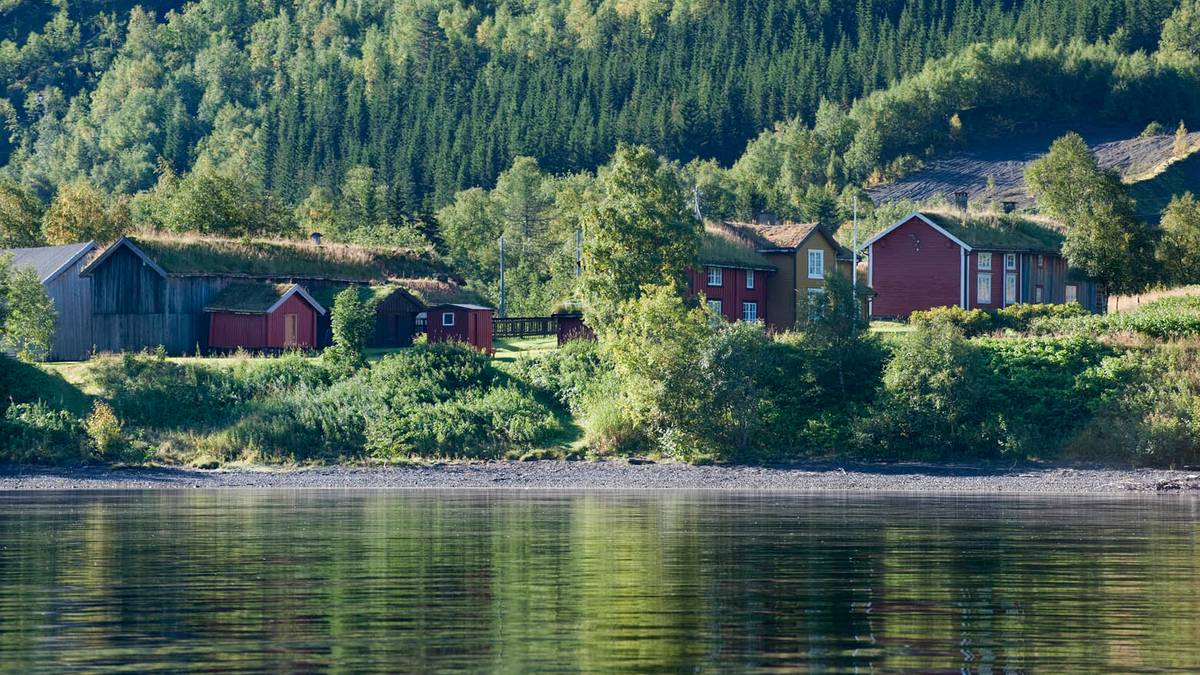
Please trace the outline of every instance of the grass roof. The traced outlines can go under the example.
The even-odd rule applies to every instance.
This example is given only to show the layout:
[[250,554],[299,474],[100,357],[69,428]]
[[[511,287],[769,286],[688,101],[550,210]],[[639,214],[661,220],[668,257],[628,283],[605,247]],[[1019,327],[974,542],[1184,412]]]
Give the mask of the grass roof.
[[773,271],[777,268],[755,250],[753,244],[722,227],[717,225],[707,225],[702,235],[699,258],[701,263],[705,265],[738,267]]
[[381,281],[392,278],[408,278],[450,274],[450,269],[431,252],[392,248],[378,248],[332,243],[316,246],[305,240],[261,239],[227,239],[186,235],[179,236],[141,235],[130,239],[169,274],[190,275],[224,274],[257,277],[330,279],[352,281]]
[[924,210],[920,212],[935,223],[975,249],[995,249],[1046,252],[1056,253],[1060,252],[1064,236],[1053,222],[1047,219],[1036,219],[1026,216],[1011,214],[969,213],[964,219],[960,213],[948,211]]
[[403,288],[427,306],[452,303],[488,305],[486,301],[478,292],[464,287],[452,281],[443,281],[436,279],[428,278],[414,279],[398,279],[393,282]]
[[277,284],[249,281],[238,281],[230,284],[224,289],[205,306],[206,311],[236,312],[243,313],[266,313],[286,292],[292,288],[293,284]]

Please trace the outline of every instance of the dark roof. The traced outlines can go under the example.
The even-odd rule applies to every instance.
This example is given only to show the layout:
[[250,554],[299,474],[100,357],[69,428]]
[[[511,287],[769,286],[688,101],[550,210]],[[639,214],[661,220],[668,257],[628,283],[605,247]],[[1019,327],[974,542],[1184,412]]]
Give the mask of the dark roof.
[[458,303],[473,304],[481,304],[484,300],[476,291],[462,286],[452,281],[428,278],[415,278],[413,279],[397,279],[392,282],[401,287],[427,306]]
[[709,266],[727,267],[773,271],[778,269],[757,252],[752,242],[726,227],[719,225],[707,225],[702,235],[699,256],[701,264]]
[[325,244],[317,246],[306,240],[258,239],[226,239],[185,235],[172,237],[154,236],[138,236],[120,239],[88,266],[88,272],[118,246],[129,245],[164,274],[187,276],[217,275],[267,278],[322,279],[359,282],[382,281],[395,277],[449,276],[450,270],[430,252],[396,248],[368,247],[343,244]]
[[298,294],[305,298],[317,311],[323,314],[325,309],[300,286],[296,284],[277,284],[249,281],[237,281],[230,284],[208,303],[203,310],[207,312],[226,312],[248,314],[265,314],[270,312],[279,304],[293,294]]
[[1061,250],[1064,235],[1047,224],[1014,214],[970,214],[964,218],[958,214],[934,211],[921,211],[922,215],[974,249],[988,250],[1031,251],[1058,254]]
[[0,255],[7,254],[12,255],[12,263],[16,267],[33,269],[42,283],[46,283],[63,270],[97,247],[94,242],[88,242],[44,247],[26,248],[0,249]]
[[495,311],[495,309],[490,307],[475,304],[455,303],[442,303],[432,308],[453,307],[468,310],[477,311],[475,310],[484,311]]

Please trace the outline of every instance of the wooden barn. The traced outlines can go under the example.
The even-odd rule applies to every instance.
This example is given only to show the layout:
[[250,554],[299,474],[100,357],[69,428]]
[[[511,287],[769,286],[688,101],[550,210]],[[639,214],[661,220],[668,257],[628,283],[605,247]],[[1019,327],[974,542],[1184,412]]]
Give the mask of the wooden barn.
[[0,249],[0,256],[10,255],[14,267],[33,269],[53,303],[57,314],[56,330],[47,359],[53,361],[80,360],[86,358],[92,349],[92,290],[90,278],[81,277],[79,273],[97,247],[94,242],[56,246],[31,248]]
[[863,243],[868,255],[868,284],[871,290],[870,315],[883,318],[907,317],[911,312],[941,306],[957,306],[990,310],[1022,303],[1055,303],[1078,302],[1091,312],[1104,312],[1107,300],[1098,284],[1071,271],[1061,253],[1062,234],[1045,224],[1011,214],[964,215],[927,211],[911,213]]
[[[395,348],[411,346],[417,331],[417,316],[426,311],[426,306],[415,293],[398,284],[365,285],[356,285],[360,301],[374,305],[376,318],[374,331],[368,346],[375,348]],[[332,339],[330,321],[336,295],[349,286],[330,285],[312,294],[328,311],[319,321],[319,335],[321,345],[329,344]]]
[[495,309],[481,305],[446,303],[433,306],[428,309],[427,333],[430,342],[465,342],[489,354],[494,353],[492,320]]
[[[92,303],[91,341],[101,353],[164,347],[170,354],[185,354],[208,350],[211,317],[205,310],[231,283],[249,281],[302,285],[312,298],[329,297],[349,285],[401,288],[410,282],[458,287],[448,276],[446,268],[422,252],[279,240],[237,240],[195,237],[141,237],[120,239],[94,258],[80,273],[91,281]],[[380,302],[383,339],[402,343],[412,335],[402,314],[412,309],[407,298],[401,295]],[[325,345],[329,330],[319,322],[315,340],[317,348]],[[434,276],[448,281],[432,281]]]
[[280,284],[252,281],[236,281],[228,285],[205,306],[204,310],[209,316],[209,348],[216,349],[280,350],[289,349],[313,349],[317,347],[318,319],[327,311],[299,284]]

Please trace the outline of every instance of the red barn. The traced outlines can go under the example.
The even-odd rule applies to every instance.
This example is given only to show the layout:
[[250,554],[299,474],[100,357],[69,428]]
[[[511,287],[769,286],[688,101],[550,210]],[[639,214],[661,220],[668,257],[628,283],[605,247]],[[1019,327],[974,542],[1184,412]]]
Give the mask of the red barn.
[[1090,311],[1103,311],[1104,297],[1095,283],[1068,274],[1068,266],[1061,254],[1062,234],[1046,225],[1011,214],[962,215],[927,211],[908,215],[866,241],[862,247],[868,252],[868,284],[872,292],[870,315],[881,318],[907,317],[911,312],[941,306],[957,306],[990,310],[1021,303],[1061,303],[1077,301]]
[[723,228],[709,226],[704,232],[701,244],[699,269],[688,269],[689,294],[703,294],[711,310],[730,321],[767,322],[767,277],[777,269],[756,251],[752,243]]
[[203,308],[209,316],[209,347],[217,349],[243,348],[248,349],[314,349],[317,345],[318,317],[325,313],[325,309],[301,286],[294,284],[275,284],[263,282],[238,281],[229,284]]
[[493,317],[494,309],[480,305],[447,303],[429,307],[427,314],[427,334],[430,342],[465,342],[489,354],[494,353],[493,342]]

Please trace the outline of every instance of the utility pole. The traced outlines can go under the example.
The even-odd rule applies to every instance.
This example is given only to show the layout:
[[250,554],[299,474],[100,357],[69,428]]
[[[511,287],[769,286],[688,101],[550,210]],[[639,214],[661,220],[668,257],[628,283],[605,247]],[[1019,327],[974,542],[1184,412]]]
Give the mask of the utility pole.
[[499,240],[500,262],[499,292],[500,296],[500,306],[499,310],[500,318],[506,318],[505,278],[505,244],[503,234]]
[[853,198],[852,244],[853,253],[852,260],[852,289],[857,290],[857,270],[858,256],[857,231],[857,194]]
[[580,277],[582,272],[582,230],[578,228],[575,234],[576,244],[576,278]]

